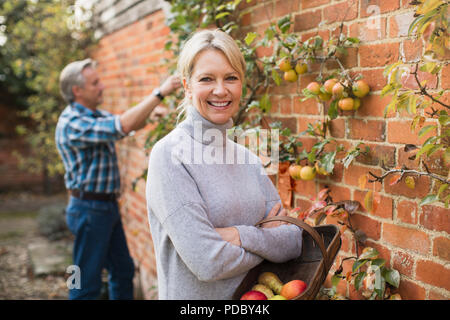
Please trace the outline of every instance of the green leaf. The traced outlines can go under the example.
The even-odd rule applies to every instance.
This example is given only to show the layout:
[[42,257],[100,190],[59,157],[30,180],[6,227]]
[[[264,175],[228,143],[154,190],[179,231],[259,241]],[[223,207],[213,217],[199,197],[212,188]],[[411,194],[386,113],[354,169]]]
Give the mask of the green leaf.
[[369,260],[364,259],[362,260],[359,259],[355,261],[352,267],[352,272],[356,272],[359,268],[369,261]]
[[371,265],[374,266],[380,267],[380,268],[384,266],[386,262],[386,260],[381,258],[377,259],[375,259],[371,260]]
[[424,127],[419,131],[419,135],[418,133],[419,138],[421,138],[426,134],[432,130],[437,128],[436,125],[428,125]]
[[416,111],[417,101],[417,96],[415,94],[411,94],[409,97],[408,101],[408,105],[407,109],[410,114],[416,114],[417,110]]
[[329,173],[330,173],[333,171],[335,164],[335,158],[337,153],[335,150],[334,152],[330,152],[325,154],[322,158],[321,163],[325,170]]
[[387,282],[398,289],[400,282],[400,274],[397,270],[393,269],[391,269],[383,268],[383,276],[386,281]]
[[330,120],[336,119],[338,115],[338,110],[337,106],[338,104],[338,100],[336,99],[331,102],[331,103],[328,110],[328,115],[330,118]]
[[359,290],[361,286],[366,275],[367,275],[366,272],[361,272],[359,273],[358,273],[354,280],[354,285],[357,291],[358,290]]
[[275,70],[277,69],[272,69],[272,78],[278,87],[281,83],[281,79],[277,71]]
[[381,273],[381,269],[380,268],[376,268],[375,271],[375,277],[374,290],[381,299],[383,298],[385,289],[385,280]]
[[421,206],[433,203],[433,202],[438,201],[439,198],[438,197],[436,194],[430,194],[426,196],[421,200],[419,206]]
[[268,94],[267,93],[263,95],[260,100],[260,106],[261,110],[265,113],[270,112],[271,106],[271,104],[270,99]]
[[290,15],[289,15],[280,19],[277,23],[278,27],[282,33],[286,33],[289,29],[291,24],[291,19]]
[[445,184],[445,183],[441,185],[438,191],[438,195],[437,193],[438,196],[449,187],[449,184]]
[[227,16],[230,15],[230,12],[222,12],[220,13],[215,16],[215,20],[218,20]]
[[415,159],[419,159],[422,154],[426,153],[431,150],[434,146],[433,144],[428,144],[423,146],[422,146],[420,150],[417,153]]
[[360,40],[357,38],[353,37],[349,37],[348,36],[347,41],[350,41],[352,43],[360,43]]
[[249,45],[255,40],[258,35],[257,33],[253,32],[248,32],[244,40],[247,45]]
[[365,248],[363,253],[360,255],[358,259],[360,260],[365,259],[370,259],[379,255],[379,253],[376,249],[371,247],[366,247],[368,248]]
[[338,275],[333,275],[331,279],[331,281],[333,288],[336,288],[339,283],[341,279]]

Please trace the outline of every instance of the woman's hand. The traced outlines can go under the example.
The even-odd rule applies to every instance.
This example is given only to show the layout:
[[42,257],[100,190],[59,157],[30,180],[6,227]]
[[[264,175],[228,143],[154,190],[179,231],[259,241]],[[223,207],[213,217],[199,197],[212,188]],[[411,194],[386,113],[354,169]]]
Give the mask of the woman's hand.
[[237,246],[241,246],[241,243],[239,233],[236,227],[226,227],[224,228],[215,228],[216,232],[217,231],[224,241],[226,241],[232,244]]
[[[280,212],[281,204],[282,203],[278,203],[274,205],[274,206],[271,210],[266,218],[268,218],[278,216],[286,216],[288,215],[288,211],[286,209],[282,208]],[[273,221],[275,222],[270,222],[262,224],[261,227],[264,228],[270,228],[277,227],[281,225],[286,224],[286,222],[280,221]]]

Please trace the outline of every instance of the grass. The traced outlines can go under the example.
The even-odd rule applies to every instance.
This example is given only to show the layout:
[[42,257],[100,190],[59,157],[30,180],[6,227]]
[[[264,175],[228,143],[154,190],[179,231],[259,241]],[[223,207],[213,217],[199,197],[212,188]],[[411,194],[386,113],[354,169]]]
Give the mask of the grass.
[[23,219],[30,218],[34,219],[37,217],[38,213],[39,212],[29,211],[13,211],[9,212],[0,212],[0,219]]
[[10,240],[16,238],[22,237],[24,234],[23,232],[17,231],[9,231],[5,233],[1,233],[0,231],[0,241]]

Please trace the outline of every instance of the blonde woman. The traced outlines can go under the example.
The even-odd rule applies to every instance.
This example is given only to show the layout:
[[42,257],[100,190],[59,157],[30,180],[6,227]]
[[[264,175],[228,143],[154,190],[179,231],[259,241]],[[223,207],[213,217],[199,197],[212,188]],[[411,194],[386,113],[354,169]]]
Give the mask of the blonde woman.
[[227,138],[225,131],[233,126],[232,116],[238,111],[244,79],[245,61],[235,41],[227,34],[218,30],[203,30],[193,35],[186,43],[179,57],[178,67],[185,91],[185,98],[180,107],[186,114],[186,118],[169,134],[155,145],[150,155],[146,194],[149,220],[157,261],[159,299],[229,299],[248,271],[265,259],[276,262],[282,262],[298,257],[301,252],[302,230],[296,226],[273,222],[261,228],[255,227],[255,223],[268,216],[286,215],[286,211],[281,209],[280,198],[275,187],[264,172],[258,157],[240,145]]

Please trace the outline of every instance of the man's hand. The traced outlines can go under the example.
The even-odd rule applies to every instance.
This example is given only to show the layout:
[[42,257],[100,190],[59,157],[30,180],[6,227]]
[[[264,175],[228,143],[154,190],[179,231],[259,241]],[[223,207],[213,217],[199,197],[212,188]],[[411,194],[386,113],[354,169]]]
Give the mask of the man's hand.
[[170,94],[175,90],[179,88],[182,85],[180,77],[176,75],[172,75],[167,78],[160,87],[161,94],[165,97],[166,96]]
[[150,116],[150,119],[155,121],[156,120],[163,117],[167,115],[169,111],[167,107],[160,106],[156,106],[153,110]]

